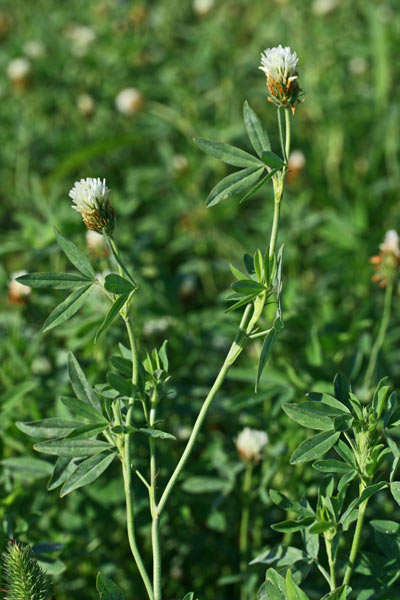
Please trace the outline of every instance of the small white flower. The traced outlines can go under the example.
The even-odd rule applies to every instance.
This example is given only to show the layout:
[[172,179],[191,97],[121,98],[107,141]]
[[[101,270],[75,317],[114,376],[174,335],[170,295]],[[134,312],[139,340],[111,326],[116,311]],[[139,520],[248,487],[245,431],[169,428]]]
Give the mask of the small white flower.
[[26,58],[20,57],[18,58],[12,59],[9,63],[7,67],[7,73],[10,79],[15,81],[22,80],[26,79],[29,75],[31,70],[31,62]]
[[241,457],[246,460],[257,462],[261,459],[262,451],[268,441],[268,435],[263,431],[256,430],[245,427],[239,434],[235,441],[236,446]]
[[146,337],[159,335],[163,335],[167,330],[170,324],[170,320],[166,317],[162,317],[158,319],[151,319],[146,321],[143,327],[143,335]]
[[121,114],[131,115],[135,114],[140,111],[143,103],[143,96],[140,91],[134,88],[126,88],[119,92],[115,99],[115,104],[119,112],[123,113]]
[[172,157],[172,166],[173,172],[175,176],[179,176],[183,174],[187,171],[189,164],[187,159],[185,155],[177,154]]
[[261,53],[261,65],[259,68],[269,77],[273,80],[283,85],[287,85],[287,83],[298,77],[297,67],[298,59],[296,52],[292,53],[290,47],[283,48],[280,44],[278,47],[270,48]]
[[304,168],[306,161],[304,154],[299,150],[294,150],[290,153],[288,161],[288,166],[289,170],[300,171]]
[[203,17],[210,13],[214,6],[214,0],[193,0],[193,9],[194,11],[199,17]]
[[337,4],[337,0],[315,0],[313,4],[313,13],[319,16],[324,16],[328,14],[334,10],[336,8]]
[[71,206],[81,214],[84,221],[88,229],[100,232],[105,228],[107,232],[112,232],[114,225],[114,212],[111,206],[109,195],[110,191],[106,185],[105,179],[95,178],[87,178],[75,183],[73,188],[69,191],[69,196],[75,205]]
[[31,59],[37,59],[42,58],[45,54],[45,48],[43,43],[39,40],[29,40],[24,43],[23,48],[24,53]]
[[17,278],[27,274],[27,271],[23,270],[12,273],[10,282],[9,283],[9,297],[11,302],[17,302],[22,299],[30,296],[31,292],[31,288],[17,281]]
[[348,63],[348,68],[351,73],[355,75],[360,75],[367,71],[367,62],[365,58],[360,56],[355,56],[350,59]]
[[90,95],[86,94],[80,94],[77,99],[77,107],[79,112],[86,117],[90,117],[93,113],[95,109],[95,103],[93,99]]
[[393,253],[396,257],[400,257],[400,240],[399,236],[395,230],[388,230],[385,235],[384,242],[380,244],[380,248],[381,252]]
[[78,57],[84,56],[87,52],[90,46],[94,42],[96,35],[93,29],[87,26],[83,25],[72,25],[67,28],[66,33],[66,37],[70,40],[71,44],[71,50],[74,55]]
[[87,248],[91,251],[102,251],[106,250],[105,242],[102,234],[92,230],[88,230],[86,233],[86,240]]
[[109,197],[109,191],[104,178],[102,182],[100,178],[85,178],[87,179],[82,179],[78,182],[75,182],[74,187],[70,190],[69,195],[75,204],[73,208],[82,214],[86,212],[98,209],[102,207]]

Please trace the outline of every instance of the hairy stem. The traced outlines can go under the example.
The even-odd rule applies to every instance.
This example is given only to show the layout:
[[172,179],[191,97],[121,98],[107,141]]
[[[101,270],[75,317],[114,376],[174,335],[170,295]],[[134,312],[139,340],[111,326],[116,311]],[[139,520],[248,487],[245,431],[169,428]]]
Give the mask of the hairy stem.
[[[360,541],[365,515],[366,510],[368,502],[368,497],[365,501],[360,504],[359,508],[359,512],[350,553],[349,559],[345,573],[343,583],[345,585],[349,585],[350,580],[359,548]],[[361,483],[359,492],[360,497],[365,488],[365,485]]]
[[336,587],[336,574],[335,570],[336,562],[336,558],[333,557],[332,552],[332,547],[331,540],[324,536],[325,542],[326,551],[328,560],[330,575],[329,579],[330,591],[333,591]]
[[385,293],[384,304],[381,322],[377,337],[372,348],[364,380],[364,388],[369,389],[374,374],[379,353],[384,341],[389,323],[391,312],[391,307],[393,292],[393,282],[390,281],[387,285]]

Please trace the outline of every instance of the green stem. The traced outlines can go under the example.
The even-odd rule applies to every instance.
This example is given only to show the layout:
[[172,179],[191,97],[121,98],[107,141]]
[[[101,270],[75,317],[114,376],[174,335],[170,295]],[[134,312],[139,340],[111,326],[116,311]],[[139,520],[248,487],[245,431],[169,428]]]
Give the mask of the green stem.
[[[153,561],[153,580],[154,600],[161,600],[162,595],[161,590],[161,555],[160,540],[159,517],[159,512],[157,507],[156,492],[157,465],[156,456],[155,439],[151,435],[149,439],[150,453],[150,488],[149,492],[150,500],[150,507],[152,519],[152,539]],[[154,426],[156,418],[157,397],[155,389],[151,401],[151,405],[149,421],[150,428]]]
[[[134,495],[132,481],[132,451],[133,433],[127,433],[124,437],[124,447],[122,461],[124,485],[126,499],[127,527],[128,537],[132,553],[140,574],[144,583],[149,599],[154,600],[153,589],[139,550],[136,541],[134,522]],[[124,319],[126,326],[130,343],[132,359],[132,384],[138,385],[139,369],[139,360],[136,342],[132,326],[128,316]],[[134,399],[130,397],[126,419],[126,424],[128,427],[132,425]]]
[[[249,460],[246,464],[243,480],[242,491],[242,513],[241,517],[239,541],[240,560],[240,572],[242,573],[246,572],[248,560],[247,554],[248,548],[248,530],[250,511],[250,495],[252,484],[253,463]],[[246,589],[245,585],[242,585],[241,590],[241,600],[246,600]]]
[[329,583],[330,587],[330,591],[336,590],[336,575],[335,571],[336,559],[332,555],[332,547],[331,540],[324,536],[325,542],[326,551],[328,559],[329,568],[330,574]]
[[285,149],[285,162],[287,163],[289,158],[290,148],[291,132],[290,111],[287,107],[285,110],[285,126],[286,130]]
[[[200,430],[210,406],[221,386],[230,368],[242,351],[246,344],[249,335],[253,332],[253,328],[258,320],[263,309],[266,298],[264,296],[264,300],[253,313],[250,319],[250,315],[252,308],[251,303],[247,306],[244,312],[234,341],[218,374],[211,389],[204,402],[201,408],[186,446],[180,459],[165,488],[158,505],[159,515],[162,512],[174,486],[186,463],[192,451]],[[280,206],[283,190],[284,177],[286,169],[281,173],[277,174],[273,179],[274,191],[274,212],[272,229],[269,247],[269,257],[274,253],[276,244],[279,225]],[[286,151],[289,152],[290,148],[290,115],[286,114]],[[280,122],[279,108],[278,110],[278,122]]]
[[280,109],[278,106],[277,111],[277,115],[279,134],[280,142],[281,146],[282,156],[285,162],[286,162],[285,153],[285,148],[283,138],[282,124],[281,117]]
[[279,187],[278,189],[274,183],[274,208],[273,221],[270,241],[269,252],[269,257],[271,257],[275,250],[276,243],[278,231],[280,214],[280,203],[282,194],[279,191]]
[[207,413],[210,406],[221,386],[229,369],[243,349],[247,340],[246,335],[250,320],[250,314],[252,309],[252,305],[248,305],[245,310],[234,341],[218,374],[201,408],[188,441],[180,459],[165,488],[158,505],[159,515],[162,512],[175,484],[185,465],[192,451],[198,435]]
[[[269,257],[271,257],[275,250],[279,225],[280,213],[280,205],[283,193],[284,178],[288,167],[284,167],[283,170],[278,173],[273,177],[274,199],[274,209],[272,229],[271,233],[269,251]],[[280,137],[283,157],[286,163],[290,152],[291,132],[290,114],[289,109],[285,109],[285,146],[283,142],[282,126],[281,121],[280,110],[278,107],[277,111]]]
[[364,380],[364,388],[367,389],[369,388],[373,377],[376,366],[378,355],[384,341],[389,323],[390,319],[392,298],[393,294],[393,282],[390,281],[387,285],[385,293],[384,305],[381,322],[377,337],[373,346],[367,368]]
[[[349,558],[343,582],[343,585],[349,585],[350,580],[358,551],[360,542],[361,534],[363,526],[365,514],[368,502],[368,497],[365,501],[360,504],[358,517]],[[360,488],[359,495],[361,495],[365,488],[365,485],[361,483]]]

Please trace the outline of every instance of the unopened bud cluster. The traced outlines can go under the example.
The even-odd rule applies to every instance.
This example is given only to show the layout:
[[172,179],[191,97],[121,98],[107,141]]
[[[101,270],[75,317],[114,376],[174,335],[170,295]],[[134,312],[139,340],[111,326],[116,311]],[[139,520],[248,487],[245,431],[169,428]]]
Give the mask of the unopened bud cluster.
[[378,255],[371,257],[370,261],[374,268],[375,272],[372,278],[373,281],[378,283],[382,287],[386,287],[389,281],[394,281],[399,276],[400,270],[400,239],[395,229],[387,231],[383,242],[380,246],[380,252]]

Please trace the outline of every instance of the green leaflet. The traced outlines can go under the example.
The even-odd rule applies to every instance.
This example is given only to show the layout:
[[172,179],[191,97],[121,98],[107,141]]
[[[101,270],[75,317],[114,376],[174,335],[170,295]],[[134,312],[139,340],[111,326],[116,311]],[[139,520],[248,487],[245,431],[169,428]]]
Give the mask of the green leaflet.
[[55,455],[74,458],[75,457],[82,457],[94,455],[114,447],[110,444],[99,440],[92,439],[80,440],[57,439],[38,443],[34,447],[34,449],[39,452]]
[[74,266],[84,275],[93,281],[97,278],[94,270],[86,256],[74,243],[66,238],[55,228],[54,230],[57,241],[59,245],[67,257]]
[[264,167],[250,167],[229,175],[223,179],[212,189],[206,202],[206,205],[210,207],[215,205],[222,201],[227,199],[234,195],[239,195],[245,192],[250,187],[256,183],[261,175],[264,171]]
[[104,576],[99,572],[96,579],[96,587],[98,592],[100,596],[100,600],[126,600],[120,588],[109,578]]
[[264,368],[271,353],[274,342],[277,334],[276,330],[272,328],[266,336],[264,340],[262,348],[258,365],[255,386],[255,391],[257,394],[259,382]]
[[238,167],[258,167],[263,164],[259,159],[244,151],[234,146],[213,140],[202,138],[195,138],[194,141],[200,149],[216,158],[217,158],[228,164]]
[[91,421],[97,423],[103,422],[103,423],[107,424],[107,421],[104,417],[102,413],[87,403],[73,397],[61,397],[61,400],[66,407],[72,412],[77,415],[83,418]]
[[261,159],[263,151],[270,150],[270,143],[267,132],[264,129],[259,118],[250,106],[246,100],[243,106],[243,116],[246,129],[251,143],[254,149]]
[[108,467],[111,463],[116,455],[116,452],[102,452],[85,460],[80,464],[63,485],[60,492],[60,498],[68,494],[74,490],[89,484],[96,480]]
[[267,150],[262,152],[262,159],[264,163],[268,166],[273,169],[278,169],[278,170],[285,166],[286,163],[277,155],[271,151]]
[[93,284],[91,283],[77,289],[73,292],[51,312],[43,326],[43,333],[63,323],[75,314],[84,303],[91,289]]
[[288,570],[286,576],[286,591],[288,600],[309,600],[308,596],[294,583],[292,575],[290,570]]
[[98,338],[109,326],[118,315],[128,299],[129,295],[127,294],[121,294],[113,303],[110,309],[106,315],[103,321],[99,327],[95,335],[95,343]]
[[266,291],[265,286],[257,281],[247,279],[245,280],[240,280],[233,283],[232,287],[236,293],[245,296],[254,294],[258,294]]
[[51,418],[32,422],[17,422],[16,425],[20,431],[30,436],[44,439],[48,439],[60,437],[64,437],[76,428],[83,424],[80,422],[57,418]]
[[77,468],[78,464],[75,459],[71,459],[70,457],[63,457],[59,456],[55,464],[53,472],[46,488],[50,491],[55,489],[64,483],[70,476],[76,468]]
[[132,292],[136,287],[128,280],[117,274],[113,273],[106,276],[105,281],[104,288],[108,291],[115,294],[128,294]]
[[299,404],[293,404],[287,403],[283,405],[283,409],[290,419],[291,419],[304,427],[320,430],[333,430],[333,422],[330,417],[331,413],[328,406],[315,402],[304,402]]
[[145,434],[151,436],[149,437],[164,439],[169,439],[176,440],[175,436],[169,433],[160,430],[154,429],[145,428],[141,428],[137,430],[137,431]]
[[324,431],[304,441],[293,453],[290,459],[290,464],[297,464],[307,462],[322,457],[327,451],[331,449],[338,439],[341,434],[338,432]]
[[35,288],[69,289],[71,288],[82,287],[83,284],[91,283],[91,280],[78,274],[70,273],[45,273],[37,272],[24,275],[17,278],[20,283]]
[[68,358],[68,370],[69,376],[73,390],[79,400],[90,405],[99,411],[101,410],[100,403],[93,389],[87,380],[76,358],[72,352],[70,352]]

